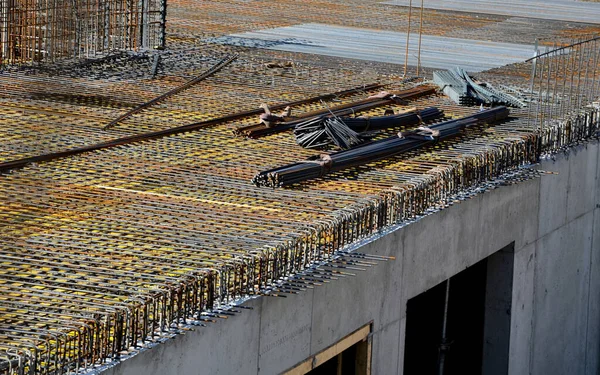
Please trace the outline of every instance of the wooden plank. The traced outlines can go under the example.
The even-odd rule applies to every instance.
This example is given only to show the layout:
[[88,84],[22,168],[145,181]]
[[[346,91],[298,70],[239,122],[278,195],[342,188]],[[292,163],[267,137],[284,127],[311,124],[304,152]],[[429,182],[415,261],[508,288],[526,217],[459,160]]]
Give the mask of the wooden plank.
[[[308,358],[283,374],[288,375],[301,375],[306,373],[331,359],[361,341],[368,339],[371,332],[371,323],[370,323],[343,338],[335,344]],[[370,346],[368,349],[369,363],[368,367],[370,368]]]

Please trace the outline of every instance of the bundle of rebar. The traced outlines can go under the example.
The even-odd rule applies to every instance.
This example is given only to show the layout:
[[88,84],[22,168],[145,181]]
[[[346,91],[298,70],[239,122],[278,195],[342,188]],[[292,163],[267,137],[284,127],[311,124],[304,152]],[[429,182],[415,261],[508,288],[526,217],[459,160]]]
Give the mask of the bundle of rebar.
[[321,148],[331,145],[335,145],[342,149],[348,149],[354,146],[362,143],[374,135],[373,131],[394,127],[415,125],[421,122],[427,122],[442,116],[443,112],[433,106],[419,111],[413,110],[395,115],[371,117],[341,117],[330,115],[326,115],[309,119],[296,125],[294,132],[298,144],[305,148]]
[[460,119],[447,121],[433,125],[423,131],[420,130],[406,133],[401,133],[397,136],[393,136],[385,139],[352,149],[329,154],[323,154],[314,160],[309,160],[261,172],[254,176],[252,181],[256,186],[275,187],[282,187],[325,176],[330,173],[361,165],[422,147],[433,142],[451,137],[467,128],[477,124],[497,122],[508,117],[510,111],[505,107],[501,106],[483,111]]
[[455,103],[466,106],[483,104],[488,105],[504,105],[519,108],[526,107],[522,101],[511,95],[496,89],[487,83],[478,83],[473,80],[465,70],[459,67],[444,71],[435,71],[433,75],[434,82],[441,88],[444,93],[452,99]]
[[372,109],[417,98],[435,93],[435,89],[431,86],[421,85],[395,93],[390,93],[386,95],[378,95],[363,99],[350,103],[330,108],[326,108],[301,114],[294,119],[277,125],[274,127],[268,128],[262,124],[252,125],[241,127],[236,130],[236,135],[243,135],[250,138],[255,138],[278,133],[292,129],[297,125],[308,119],[314,119],[323,116],[345,116],[355,114]]

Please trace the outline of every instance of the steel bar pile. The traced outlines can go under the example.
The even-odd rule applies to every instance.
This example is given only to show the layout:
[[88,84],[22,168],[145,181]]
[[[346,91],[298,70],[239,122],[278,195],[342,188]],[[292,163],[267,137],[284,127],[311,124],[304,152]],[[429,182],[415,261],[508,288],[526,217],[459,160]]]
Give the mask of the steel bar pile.
[[436,108],[427,108],[418,111],[414,110],[396,115],[372,117],[348,117],[326,116],[310,119],[296,125],[294,129],[294,134],[296,138],[296,142],[304,148],[321,148],[333,144],[342,149],[348,149],[363,142],[372,136],[372,131],[394,127],[404,127],[417,124],[421,122],[428,122],[443,115],[443,112]]
[[433,74],[433,80],[447,96],[449,96],[455,103],[466,106],[483,104],[490,105],[505,105],[517,108],[522,108],[526,105],[520,100],[511,95],[498,90],[492,87],[488,84],[481,84],[474,82],[465,70],[458,67],[445,71],[435,71]]
[[262,124],[246,126],[236,130],[237,134],[244,135],[250,138],[257,138],[282,132],[292,129],[297,125],[307,120],[313,120],[323,116],[345,116],[362,112],[372,109],[404,101],[417,99],[417,98],[433,94],[436,91],[430,86],[423,85],[407,89],[397,93],[393,93],[383,96],[374,95],[374,96],[343,105],[336,106],[331,108],[326,108],[298,115],[296,119],[281,123],[272,128],[268,128]]
[[329,154],[320,155],[320,159],[306,161],[258,173],[251,181],[257,186],[276,187],[282,187],[321,177],[334,172],[353,167],[358,166],[422,147],[436,141],[445,139],[454,136],[465,129],[481,123],[492,123],[508,118],[509,110],[505,107],[499,107],[486,110],[465,118],[443,122],[429,127],[432,132],[432,136],[421,136],[419,132],[408,134],[404,136],[395,136],[352,149]]
[[85,58],[116,50],[134,50],[159,46],[163,46],[165,25],[164,18],[166,0],[129,1],[125,0],[77,0],[73,1],[53,0],[34,0],[22,1],[2,0],[0,4],[0,65],[9,64],[51,61],[62,58]]

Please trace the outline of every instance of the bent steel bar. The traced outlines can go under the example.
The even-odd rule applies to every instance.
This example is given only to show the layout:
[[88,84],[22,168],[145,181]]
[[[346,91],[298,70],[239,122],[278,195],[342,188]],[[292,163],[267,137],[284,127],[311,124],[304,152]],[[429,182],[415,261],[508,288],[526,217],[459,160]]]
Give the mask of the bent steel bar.
[[103,129],[106,130],[120,122],[145,109],[180,92],[185,90],[211,76],[215,74],[230,64],[237,59],[238,55],[235,55],[224,58],[208,70],[198,76],[171,90],[151,100],[140,105],[115,119],[105,126]]

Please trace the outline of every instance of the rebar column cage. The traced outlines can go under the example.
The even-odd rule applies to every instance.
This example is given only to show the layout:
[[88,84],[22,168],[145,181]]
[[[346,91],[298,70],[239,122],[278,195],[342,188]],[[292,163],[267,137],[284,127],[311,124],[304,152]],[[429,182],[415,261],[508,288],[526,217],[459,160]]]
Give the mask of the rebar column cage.
[[64,58],[88,58],[115,50],[141,50],[156,47],[164,47],[165,38],[166,0],[0,0],[0,65],[39,62],[50,62]]

